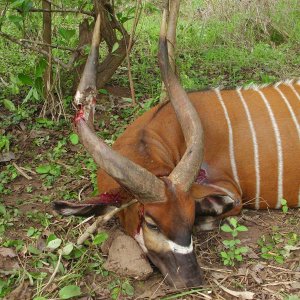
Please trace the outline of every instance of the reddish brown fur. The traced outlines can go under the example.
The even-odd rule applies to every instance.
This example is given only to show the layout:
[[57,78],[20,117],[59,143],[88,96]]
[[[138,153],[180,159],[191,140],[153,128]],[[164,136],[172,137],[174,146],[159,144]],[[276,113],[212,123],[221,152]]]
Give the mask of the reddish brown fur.
[[[198,112],[204,128],[204,161],[210,168],[210,175],[209,182],[228,189],[250,207],[254,208],[255,186],[255,174],[253,158],[253,146],[251,140],[251,134],[244,110],[235,90],[221,91],[234,130],[233,137],[238,174],[240,179],[241,192],[233,179],[228,152],[228,130],[226,121],[215,91],[196,92],[188,94]],[[171,105],[167,103],[155,107],[137,119],[134,123],[130,125],[121,137],[114,143],[113,148],[136,163],[142,166],[158,176],[167,176],[180,160],[185,150],[185,144],[181,129]],[[275,208],[277,201],[277,160],[274,134],[268,114],[259,94],[254,90],[249,89],[242,92],[251,113],[252,118],[256,130],[260,155],[261,197],[260,208]],[[267,98],[273,110],[281,132],[284,164],[283,195],[289,206],[297,206],[298,199],[300,160],[296,158],[300,151],[297,133],[292,122],[286,106],[273,86],[261,89]],[[150,212],[167,227],[171,228],[175,218],[172,214],[172,206],[170,202],[147,205]],[[122,224],[130,235],[134,235],[139,220],[138,213],[140,204],[135,205],[123,211],[120,216]],[[99,193],[107,192],[120,186],[103,171],[99,170],[98,175]],[[299,102],[288,86],[281,84],[280,89],[284,92],[295,112],[299,122]],[[205,186],[202,194],[210,193],[214,190]],[[293,85],[297,89],[300,94],[299,86]],[[236,207],[235,211],[240,211]]]

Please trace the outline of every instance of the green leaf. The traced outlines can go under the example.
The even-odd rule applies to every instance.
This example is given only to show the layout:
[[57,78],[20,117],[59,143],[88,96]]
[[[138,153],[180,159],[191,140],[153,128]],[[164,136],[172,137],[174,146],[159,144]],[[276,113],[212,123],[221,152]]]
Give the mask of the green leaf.
[[6,213],[6,209],[4,205],[2,204],[0,204],[0,215],[5,215]]
[[241,254],[246,253],[247,253],[249,249],[247,248],[249,247],[241,247],[240,246],[239,251]]
[[21,82],[21,83],[25,85],[29,85],[32,86],[33,84],[33,80],[28,76],[24,74],[18,74],[18,78]]
[[237,237],[238,233],[237,230],[233,230],[231,233],[233,237]]
[[113,45],[111,53],[115,52],[119,47],[119,43],[117,42]]
[[226,247],[231,248],[235,245],[235,240],[224,240],[223,243]]
[[35,233],[36,229],[34,227],[30,227],[27,232],[27,236],[30,237]]
[[39,94],[36,88],[34,86],[32,89],[32,93],[33,97],[37,100],[41,99],[40,98]]
[[134,294],[134,289],[131,284],[127,281],[125,281],[122,285],[122,289],[125,294],[129,296],[133,296]]
[[35,169],[38,174],[46,174],[50,172],[51,168],[51,166],[49,165],[43,165],[36,167],[36,169]]
[[231,225],[235,228],[236,228],[238,222],[237,221],[235,218],[230,218],[229,222],[230,222]]
[[51,168],[50,169],[49,173],[52,175],[56,176],[60,176],[61,172],[61,167],[58,165],[53,165],[49,167]]
[[62,252],[63,255],[68,255],[72,252],[74,247],[73,243],[68,243],[67,245],[63,247]]
[[70,134],[69,138],[71,142],[73,145],[77,145],[79,141],[79,138],[77,134],[75,133],[71,133],[73,134]]
[[102,94],[108,95],[108,91],[105,89],[99,89],[98,92]]
[[108,239],[108,234],[106,232],[102,232],[98,234],[97,234],[94,239],[93,241],[93,245],[97,245],[101,244]]
[[114,300],[118,299],[120,292],[120,288],[119,287],[115,287],[115,289],[114,287],[111,293],[111,298]]
[[16,108],[13,102],[7,99],[4,99],[3,102],[5,108],[11,112],[15,112],[16,110]]
[[40,59],[36,67],[35,75],[36,79],[38,77],[42,77],[47,67],[47,62],[46,60],[42,58],[43,59]]
[[58,238],[55,239],[50,241],[47,245],[47,247],[51,249],[55,249],[59,248],[62,242],[62,240]]
[[47,300],[47,298],[39,296],[34,298],[32,299],[34,300]]
[[235,257],[237,261],[241,262],[243,259],[241,255],[236,255]]
[[232,232],[233,231],[231,227],[227,224],[225,224],[221,226],[221,230],[224,232]]
[[271,259],[274,257],[272,255],[268,253],[265,253],[261,255],[262,258],[267,259]]
[[287,200],[283,199],[281,199],[281,205],[283,206],[287,205]]
[[30,98],[31,100],[31,98],[33,94],[33,88],[31,88],[25,98],[22,103],[26,103]]
[[14,0],[13,2],[12,0],[11,8],[16,8],[22,6],[23,4],[26,0]]
[[8,16],[8,20],[14,24],[17,28],[21,30],[22,28],[23,17],[22,16],[12,15],[10,16]]
[[58,238],[57,237],[56,235],[52,233],[52,234],[49,235],[46,242],[47,244],[51,241]]
[[60,28],[59,27],[58,32],[66,41],[68,41],[75,35],[76,31],[75,29],[70,29]]
[[38,255],[42,252],[41,251],[32,245],[29,245],[28,248],[29,253],[33,254]]
[[240,225],[236,228],[238,230],[236,231],[243,232],[248,231],[248,228],[246,226]]
[[80,287],[79,287],[75,285],[69,285],[64,287],[59,291],[59,295],[60,299],[69,299],[73,297],[80,296],[81,294],[81,292]]
[[276,256],[275,259],[276,262],[281,264],[284,263],[284,258],[281,256]]

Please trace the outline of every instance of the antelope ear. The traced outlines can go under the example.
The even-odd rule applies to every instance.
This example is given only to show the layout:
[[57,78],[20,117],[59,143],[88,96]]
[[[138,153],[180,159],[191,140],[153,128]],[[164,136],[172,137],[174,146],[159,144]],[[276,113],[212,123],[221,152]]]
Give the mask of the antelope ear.
[[66,216],[74,215],[77,216],[83,216],[87,217],[93,215],[98,216],[106,214],[109,211],[114,208],[114,206],[106,204],[100,203],[77,203],[65,201],[56,201],[54,202],[53,203],[53,209],[60,214]]
[[207,185],[198,184],[194,184],[191,189],[191,193],[196,202],[196,216],[218,216],[230,211],[240,204],[240,198],[228,194],[223,191],[211,186]]

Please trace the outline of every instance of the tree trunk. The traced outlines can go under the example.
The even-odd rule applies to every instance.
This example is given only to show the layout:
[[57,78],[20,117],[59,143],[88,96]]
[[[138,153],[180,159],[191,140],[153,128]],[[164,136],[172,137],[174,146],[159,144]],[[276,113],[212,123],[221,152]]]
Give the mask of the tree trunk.
[[[52,80],[53,82],[52,75],[52,70],[51,51],[51,47],[46,45],[42,47],[49,55],[47,61],[47,66],[44,73],[43,77],[44,85],[44,96],[46,101],[51,101],[51,94]],[[51,45],[51,34],[52,28],[51,30],[52,25],[51,20],[51,12],[48,12],[44,11],[43,14],[43,43],[50,45]],[[51,3],[45,0],[43,0],[42,3],[42,8],[45,10],[51,11]]]

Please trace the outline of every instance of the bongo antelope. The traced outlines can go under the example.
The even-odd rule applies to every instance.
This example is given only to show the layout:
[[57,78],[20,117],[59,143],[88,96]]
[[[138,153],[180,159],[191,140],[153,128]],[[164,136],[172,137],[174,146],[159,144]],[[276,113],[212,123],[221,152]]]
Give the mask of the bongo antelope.
[[289,207],[300,207],[299,191],[300,175],[300,80],[281,82],[274,85],[226,90],[214,90],[186,93],[169,66],[166,41],[166,18],[164,12],[159,45],[159,61],[162,77],[166,87],[170,101],[156,106],[137,119],[127,129],[116,141],[111,150],[94,132],[92,126],[96,95],[96,73],[100,35],[100,17],[96,21],[91,50],[75,99],[79,112],[75,120],[77,130],[83,144],[99,166],[98,176],[99,196],[83,203],[60,201],[54,202],[54,208],[63,215],[104,215],[110,208],[137,199],[137,203],[123,210],[119,215],[121,223],[127,233],[135,238],[149,258],[161,271],[171,285],[178,287],[196,286],[202,284],[202,275],[193,250],[192,228],[195,223],[202,229],[211,229],[215,222],[226,216],[238,214],[243,206],[256,209],[281,208],[281,199],[286,198]]

